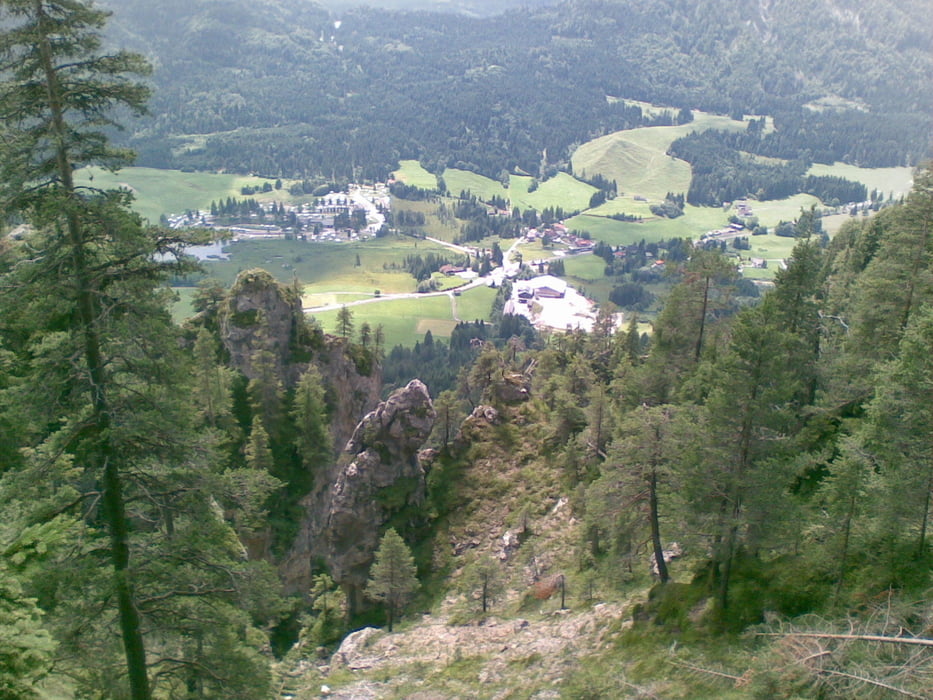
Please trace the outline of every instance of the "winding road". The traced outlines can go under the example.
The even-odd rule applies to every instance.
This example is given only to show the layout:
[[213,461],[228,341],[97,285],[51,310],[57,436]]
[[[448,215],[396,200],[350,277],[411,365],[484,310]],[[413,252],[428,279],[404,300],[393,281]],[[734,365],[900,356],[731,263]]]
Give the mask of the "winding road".
[[[360,299],[338,304],[332,304],[309,307],[303,307],[303,311],[307,314],[337,310],[344,306],[350,307],[373,303],[403,299],[425,298],[441,296],[447,296],[451,299],[452,319],[458,322],[455,292],[461,292],[494,282],[499,285],[510,272],[517,271],[518,265],[514,263],[508,262],[501,267],[496,268],[486,276],[478,277],[454,289],[422,293],[416,292],[374,295],[370,298]],[[471,249],[434,238],[426,237],[428,241],[444,246],[462,253],[474,253]],[[521,237],[516,239],[503,255],[504,261],[510,261],[513,253],[523,241]],[[337,292],[334,294],[360,294],[357,292]]]

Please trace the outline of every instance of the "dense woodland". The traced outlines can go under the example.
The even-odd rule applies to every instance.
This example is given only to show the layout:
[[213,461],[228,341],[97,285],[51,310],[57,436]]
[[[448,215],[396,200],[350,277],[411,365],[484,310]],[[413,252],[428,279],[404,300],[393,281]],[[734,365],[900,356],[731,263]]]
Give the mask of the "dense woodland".
[[[620,98],[726,114],[772,115],[775,129],[754,152],[783,159],[879,166],[917,164],[928,151],[932,78],[929,31],[923,0],[896,3],[880,0],[851,9],[791,0],[765,6],[749,2],[667,0],[656,3],[584,0],[509,12],[494,18],[472,18],[452,14],[351,10],[334,17],[310,2],[241,1],[151,2],[120,0],[110,31],[115,40],[143,52],[154,60],[152,116],[133,125],[128,135],[143,165],[262,173],[269,176],[383,180],[402,158],[418,158],[434,173],[452,165],[494,177],[517,170],[543,178],[567,166],[572,147],[602,134],[636,126],[673,122],[673,116],[648,114]],[[828,96],[835,99],[817,111],[804,105]]]
[[[574,516],[571,574],[617,596],[647,550],[658,570],[624,645],[604,658],[683,645],[693,649],[762,622],[816,612],[856,630],[900,637],[929,637],[931,570],[933,326],[933,169],[919,170],[907,201],[850,223],[827,244],[804,214],[797,222],[794,254],[763,298],[740,297],[735,266],[716,251],[665,242],[676,282],[648,338],[633,322],[616,334],[606,312],[592,331],[540,337],[524,322],[494,310],[495,326],[458,327],[449,344],[427,337],[409,353],[395,353],[393,383],[418,369],[458,363],[458,376],[436,376],[435,464],[421,505],[403,504],[374,557],[370,609],[347,621],[341,592],[325,571],[303,595],[285,596],[273,565],[293,535],[301,499],[335,454],[330,429],[343,397],[327,393],[321,366],[309,359],[329,341],[298,312],[286,351],[305,370],[289,378],[271,352],[249,357],[252,379],[235,369],[222,341],[231,321],[251,328],[260,313],[239,311],[229,302],[238,291],[203,285],[194,321],[181,328],[170,320],[165,279],[192,271],[181,239],[139,221],[128,194],[75,187],[73,168],[89,163],[121,165],[129,156],[102,133],[115,109],[141,115],[150,92],[136,81],[147,65],[132,52],[101,57],[98,39],[105,17],[80,2],[8,0],[0,47],[0,111],[2,115],[0,288],[0,696],[14,698],[47,697],[51,686],[63,697],[268,698],[273,692],[272,653],[283,653],[299,637],[326,651],[362,619],[393,624],[421,580],[424,605],[445,597],[449,569],[434,569],[431,551],[449,551],[446,527],[474,512],[475,462],[515,460],[560,477],[538,488],[568,496]],[[929,695],[929,656],[899,651],[841,659],[832,689],[808,665],[773,663],[788,649],[778,644],[749,651],[748,691],[757,697],[856,697],[881,683],[903,694]],[[359,377],[377,377],[389,364],[378,332],[343,314],[339,344]],[[455,439],[462,419],[480,405],[494,407],[499,425],[471,440]],[[560,26],[578,48],[615,26],[580,15]],[[866,100],[893,88],[848,72],[854,95]],[[243,276],[294,302],[297,290],[280,287],[264,272]],[[891,29],[908,53],[917,38],[893,10]],[[689,562],[668,566],[660,552],[671,541],[683,543]],[[888,607],[883,627],[871,628],[868,612],[880,598]],[[612,674],[601,673],[589,690],[614,689]],[[385,585],[393,561],[404,573],[400,586]],[[510,501],[490,480],[488,501]],[[257,541],[268,544],[263,556],[248,555]],[[149,4],[154,16],[174,6]],[[238,6],[223,4],[232,23]]]

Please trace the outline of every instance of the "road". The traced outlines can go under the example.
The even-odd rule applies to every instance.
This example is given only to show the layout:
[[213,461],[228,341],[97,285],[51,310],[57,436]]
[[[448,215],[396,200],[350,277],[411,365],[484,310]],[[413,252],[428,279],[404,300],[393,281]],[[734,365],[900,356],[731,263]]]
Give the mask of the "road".
[[[356,300],[338,304],[333,304],[302,308],[305,313],[315,313],[336,310],[344,306],[350,307],[379,302],[401,299],[428,298],[447,295],[451,300],[452,318],[458,320],[456,313],[456,303],[454,291],[461,292],[494,282],[496,286],[500,285],[507,275],[518,271],[519,264],[511,262],[511,257],[523,240],[521,237],[516,239],[503,255],[505,263],[502,267],[496,268],[488,275],[476,278],[453,290],[420,293],[416,292],[374,295],[370,298]],[[472,253],[473,249],[457,245],[427,236],[427,240],[463,253]]]

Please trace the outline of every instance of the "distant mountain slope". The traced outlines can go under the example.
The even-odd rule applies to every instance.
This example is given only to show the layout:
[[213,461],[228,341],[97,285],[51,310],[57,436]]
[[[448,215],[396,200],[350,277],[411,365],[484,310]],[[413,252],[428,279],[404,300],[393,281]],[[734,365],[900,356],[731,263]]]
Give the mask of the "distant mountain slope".
[[334,12],[343,12],[353,8],[366,7],[396,11],[421,11],[446,12],[481,17],[498,15],[510,10],[556,4],[557,0],[322,0],[321,4]]
[[748,113],[786,115],[795,141],[826,137],[825,123],[812,135],[802,125],[813,113],[803,106],[816,101],[848,115],[843,139],[872,139],[882,130],[900,149],[882,149],[891,161],[865,165],[904,165],[928,154],[933,93],[933,32],[922,1],[854,3],[841,0],[661,0],[652,4],[623,0],[578,0],[481,19],[439,13],[354,9],[336,19],[314,2],[271,0],[170,0],[157,4],[140,0],[108,0],[114,10],[114,40],[148,53],[156,64],[154,117],[137,125],[133,140],[144,164],[252,171],[289,176],[383,177],[400,158],[419,158],[438,172],[451,165],[493,176],[517,168],[546,177],[548,170],[565,165],[573,146],[603,134],[652,122],[641,111],[607,95],[727,114]]

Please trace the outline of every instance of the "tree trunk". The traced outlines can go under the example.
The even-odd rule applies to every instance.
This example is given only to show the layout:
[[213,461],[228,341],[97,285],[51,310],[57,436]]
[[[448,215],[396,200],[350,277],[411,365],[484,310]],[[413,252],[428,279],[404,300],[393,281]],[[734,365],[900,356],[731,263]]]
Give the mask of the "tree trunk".
[[928,467],[928,476],[924,501],[920,533],[918,541],[917,556],[918,558],[922,557],[926,545],[925,541],[929,518],[929,514],[931,499],[931,494],[933,494],[933,460]]
[[649,480],[649,513],[651,536],[658,573],[662,583],[666,583],[669,579],[669,575],[664,558],[659,526],[659,520],[657,490],[657,475],[656,470],[652,468]]
[[[49,33],[44,33],[39,46],[52,122],[52,132],[55,136],[57,163],[63,189],[68,197],[66,221],[72,258],[79,324],[83,338],[84,361],[90,380],[89,390],[96,430],[99,436],[98,449],[103,469],[103,509],[110,537],[114,585],[132,700],[149,700],[150,692],[139,613],[135,605],[129,573],[129,531],[122,491],[122,485],[110,438],[110,411],[106,394],[107,383],[99,336],[96,330],[96,313],[94,293],[85,256],[85,244],[82,225],[77,210],[72,167],[67,147],[67,128],[65,124],[60,89],[49,43]],[[48,21],[42,0],[36,0],[35,7],[40,22]]]

